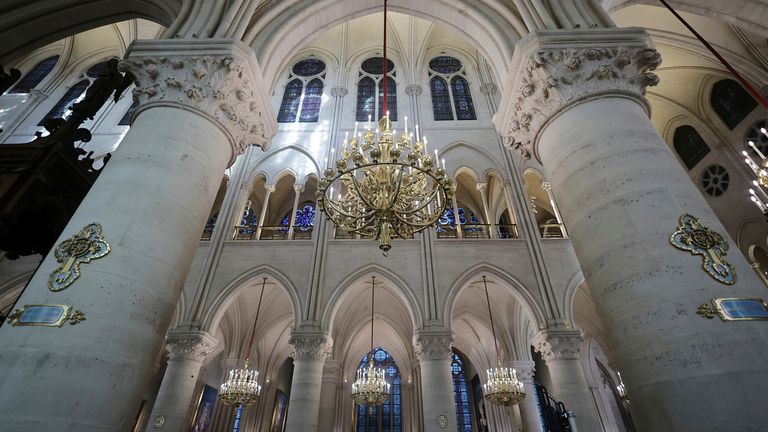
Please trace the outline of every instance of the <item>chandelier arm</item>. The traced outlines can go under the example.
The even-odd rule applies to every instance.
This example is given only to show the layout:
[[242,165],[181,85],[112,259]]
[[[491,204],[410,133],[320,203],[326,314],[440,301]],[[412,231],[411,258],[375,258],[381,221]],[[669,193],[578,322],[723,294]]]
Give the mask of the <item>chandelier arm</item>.
[[362,219],[367,216],[373,215],[373,211],[365,213],[361,215],[357,215],[345,212],[343,209],[339,208],[338,204],[331,200],[327,200],[327,203],[330,203],[332,208],[338,213],[344,216],[346,216],[355,219]]
[[398,211],[394,208],[397,203],[397,199],[400,195],[402,185],[404,170],[402,169],[402,165],[396,164],[386,164],[389,165],[395,165],[395,166],[399,173],[396,184],[397,184],[396,189],[393,195],[393,198],[389,200],[389,203],[386,209],[396,212]]
[[[372,209],[376,207],[370,203],[367,199],[363,197],[363,194],[359,193],[358,192],[357,196],[366,206]],[[359,192],[361,189],[361,185],[356,177],[355,175],[351,176],[355,189]]]
[[496,337],[495,328],[493,318],[490,301],[488,291],[486,277],[484,274],[483,280],[488,308],[491,325],[495,348],[497,356],[497,361],[500,361],[500,357],[497,338]]

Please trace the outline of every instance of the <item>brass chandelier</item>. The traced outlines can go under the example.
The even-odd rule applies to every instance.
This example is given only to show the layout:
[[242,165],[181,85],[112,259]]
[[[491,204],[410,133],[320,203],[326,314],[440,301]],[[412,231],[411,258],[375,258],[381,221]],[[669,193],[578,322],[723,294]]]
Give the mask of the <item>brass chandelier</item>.
[[515,369],[504,367],[502,366],[495,331],[487,285],[486,276],[483,276],[483,280],[494,342],[497,358],[497,367],[487,370],[488,381],[483,386],[483,390],[485,394],[485,398],[495,405],[500,406],[510,406],[515,405],[522,401],[525,397],[524,386],[517,378]]
[[390,385],[386,380],[385,369],[375,367],[373,338],[374,314],[374,302],[375,276],[372,276],[371,301],[371,342],[369,355],[369,362],[366,367],[358,369],[356,379],[352,386],[352,397],[356,404],[372,407],[382,404],[390,399]]
[[267,278],[263,276],[263,281],[255,318],[246,354],[247,356],[243,368],[235,368],[231,369],[225,382],[221,385],[219,397],[222,403],[229,406],[239,407],[240,406],[247,407],[252,405],[258,400],[262,386],[258,381],[259,371],[249,368],[250,355],[252,347]]
[[[434,159],[428,154],[426,138],[419,135],[417,125],[415,138],[408,132],[406,116],[404,132],[399,136],[393,128],[388,113],[378,121],[378,130],[373,131],[369,123],[367,130],[358,134],[357,125],[351,139],[345,140],[334,168],[330,167],[324,171],[324,178],[319,182],[317,194],[317,208],[326,213],[336,226],[345,231],[376,239],[385,257],[391,248],[392,237],[406,238],[435,224],[445,211],[453,195],[455,187],[452,180],[446,176],[445,161],[439,167],[436,149]],[[384,52],[383,106],[387,107],[387,1],[384,0]]]

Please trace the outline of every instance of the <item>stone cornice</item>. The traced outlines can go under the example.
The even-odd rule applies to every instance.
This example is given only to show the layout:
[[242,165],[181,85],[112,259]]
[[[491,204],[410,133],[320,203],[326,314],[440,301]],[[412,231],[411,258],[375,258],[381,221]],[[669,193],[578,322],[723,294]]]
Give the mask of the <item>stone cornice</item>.
[[137,84],[132,96],[141,104],[134,115],[153,106],[176,106],[198,112],[221,128],[229,138],[233,149],[232,161],[250,145],[257,145],[266,150],[277,128],[267,89],[263,88],[261,70],[252,50],[244,44],[231,40],[214,39],[210,40],[137,40],[130,45],[125,59],[120,64],[120,69],[131,74]]
[[167,335],[166,341],[169,359],[175,360],[180,359],[200,361],[213,352],[218,344],[218,340],[207,332],[201,331],[191,331],[189,332],[172,332]]
[[535,145],[539,134],[548,121],[564,110],[577,103],[608,94],[631,98],[640,102],[649,113],[651,109],[644,97],[646,87],[656,85],[659,78],[651,72],[657,68],[661,61],[660,54],[653,48],[645,30],[634,28],[618,29],[568,30],[533,33],[518,43],[513,59],[512,71],[506,84],[498,112],[494,117],[494,124],[508,147],[519,150],[525,158],[536,155]]

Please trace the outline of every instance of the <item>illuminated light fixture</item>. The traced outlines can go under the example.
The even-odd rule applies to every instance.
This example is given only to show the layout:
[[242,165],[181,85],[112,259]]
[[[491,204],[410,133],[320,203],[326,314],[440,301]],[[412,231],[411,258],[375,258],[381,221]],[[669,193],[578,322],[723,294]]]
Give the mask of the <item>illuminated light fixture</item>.
[[384,369],[375,367],[374,356],[374,302],[375,276],[372,276],[371,301],[371,340],[368,365],[362,368],[358,369],[356,379],[352,385],[352,397],[355,403],[360,405],[372,407],[380,405],[389,400],[390,396],[390,384],[386,381]]

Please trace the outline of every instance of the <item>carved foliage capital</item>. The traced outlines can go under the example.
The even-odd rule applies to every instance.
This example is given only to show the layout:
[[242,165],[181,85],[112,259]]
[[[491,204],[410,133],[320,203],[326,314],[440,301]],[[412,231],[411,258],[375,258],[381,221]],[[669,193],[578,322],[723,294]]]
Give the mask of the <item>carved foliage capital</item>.
[[172,360],[182,359],[187,360],[195,360],[199,361],[203,359],[214,351],[218,343],[214,337],[205,332],[184,332],[180,333],[169,333],[166,339],[166,347],[168,351],[168,357]]
[[179,104],[204,113],[229,133],[235,155],[243,154],[248,145],[254,144],[266,148],[270,138],[267,133],[267,122],[265,110],[257,95],[256,84],[246,61],[227,55],[176,55],[174,56],[136,56],[120,61],[119,70],[130,73],[134,79],[136,86],[133,91],[133,98],[140,104],[137,112],[141,110],[141,106],[154,103]]
[[644,98],[646,87],[658,85],[659,77],[652,72],[661,64],[661,56],[657,50],[647,47],[596,47],[589,48],[550,48],[537,50],[524,59],[516,78],[509,90],[512,94],[505,117],[500,119],[506,145],[520,151],[525,159],[530,157],[537,134],[546,121],[569,104],[602,94],[619,94],[637,99],[647,106],[647,102]]
[[433,360],[441,360],[450,359],[452,355],[452,351],[453,335],[449,332],[430,333],[422,332],[418,332],[414,339],[414,345],[415,353],[420,361]]
[[576,330],[569,330],[565,331],[557,331],[541,332],[534,337],[534,345],[537,351],[540,352],[545,361],[562,360],[579,360],[583,338],[580,331]]
[[294,333],[288,342],[294,347],[292,357],[296,360],[319,360],[324,361],[331,356],[333,343],[329,336],[321,334],[300,334]]
[[522,382],[527,384],[531,384],[534,382],[535,364],[533,361],[513,361],[511,365],[516,371],[518,379]]

